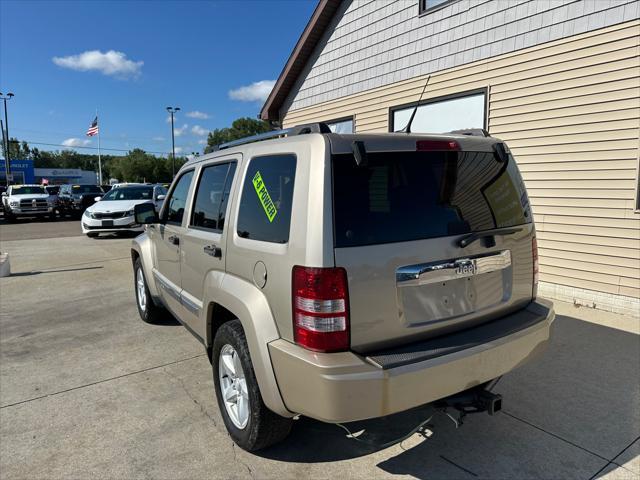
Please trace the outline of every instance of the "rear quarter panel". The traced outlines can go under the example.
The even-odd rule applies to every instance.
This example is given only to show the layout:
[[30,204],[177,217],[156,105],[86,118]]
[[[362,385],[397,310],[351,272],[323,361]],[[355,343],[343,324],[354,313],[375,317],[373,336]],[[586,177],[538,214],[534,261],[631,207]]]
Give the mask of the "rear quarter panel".
[[[261,289],[281,337],[293,341],[291,293],[291,278],[293,265],[321,266],[334,266],[332,227],[331,189],[323,186],[331,180],[328,166],[328,142],[322,135],[310,134],[271,142],[267,141],[254,144],[243,152],[243,161],[237,173],[239,182],[232,217],[232,224],[227,236],[227,273],[254,285],[254,268],[258,262],[264,263],[267,273],[266,285]],[[248,164],[254,157],[278,154],[295,154],[297,159],[291,218],[289,242],[285,244],[270,243],[239,237],[236,228],[240,201],[243,191]]]

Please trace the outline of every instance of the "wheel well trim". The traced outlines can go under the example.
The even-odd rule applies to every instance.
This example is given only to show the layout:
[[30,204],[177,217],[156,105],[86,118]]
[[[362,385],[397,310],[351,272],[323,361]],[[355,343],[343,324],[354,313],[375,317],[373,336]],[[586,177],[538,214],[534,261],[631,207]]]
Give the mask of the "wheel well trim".
[[206,316],[207,334],[207,347],[211,347],[213,343],[213,331],[215,326],[214,312],[217,305],[232,313],[241,323],[244,330],[257,382],[265,405],[274,412],[284,417],[291,417],[295,414],[287,410],[280,392],[272,365],[268,344],[280,338],[279,333],[268,303],[262,292],[254,285],[236,276],[228,274],[221,274],[212,282],[217,284],[217,288],[206,288],[205,291],[212,294],[204,301]]
[[151,241],[145,232],[132,240],[131,249],[132,266],[138,258],[140,259],[148,289],[155,303],[157,303],[160,298],[160,296],[153,273],[153,261]]

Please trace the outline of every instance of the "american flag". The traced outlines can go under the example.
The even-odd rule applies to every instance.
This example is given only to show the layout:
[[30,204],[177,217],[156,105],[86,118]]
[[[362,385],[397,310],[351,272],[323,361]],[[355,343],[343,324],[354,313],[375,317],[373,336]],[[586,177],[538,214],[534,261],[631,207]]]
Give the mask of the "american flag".
[[99,132],[98,121],[98,117],[96,116],[86,133],[87,136],[94,136],[98,134]]

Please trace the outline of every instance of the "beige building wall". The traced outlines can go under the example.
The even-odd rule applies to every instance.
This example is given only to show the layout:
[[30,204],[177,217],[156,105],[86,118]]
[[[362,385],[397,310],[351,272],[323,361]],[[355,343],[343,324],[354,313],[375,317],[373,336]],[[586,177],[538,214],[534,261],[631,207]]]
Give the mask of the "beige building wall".
[[[489,89],[487,121],[490,133],[508,142],[523,173],[533,208],[539,238],[541,294],[612,311],[640,316],[640,213],[637,209],[640,132],[640,22],[636,20],[434,73],[424,98],[428,99],[485,87]],[[421,76],[305,108],[283,112],[283,126],[354,116],[356,132],[388,132],[390,108],[417,101],[427,77]]]

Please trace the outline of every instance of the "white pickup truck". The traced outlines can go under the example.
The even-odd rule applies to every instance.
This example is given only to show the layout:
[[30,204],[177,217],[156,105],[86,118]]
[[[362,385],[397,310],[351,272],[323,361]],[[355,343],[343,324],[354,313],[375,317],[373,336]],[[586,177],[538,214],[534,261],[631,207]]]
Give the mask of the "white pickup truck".
[[27,217],[44,216],[51,217],[55,215],[54,206],[51,202],[49,195],[41,185],[11,185],[6,192],[2,193],[2,202],[5,218],[10,221],[18,217]]

